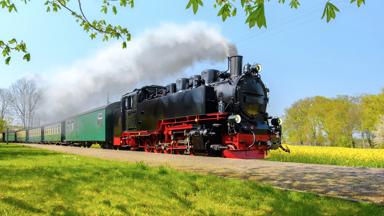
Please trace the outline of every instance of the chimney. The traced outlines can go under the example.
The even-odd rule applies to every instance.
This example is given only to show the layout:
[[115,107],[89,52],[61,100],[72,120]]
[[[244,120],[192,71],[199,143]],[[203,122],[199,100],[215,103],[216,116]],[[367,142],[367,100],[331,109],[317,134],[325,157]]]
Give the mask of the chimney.
[[236,56],[232,56],[228,57],[228,66],[231,77],[240,76],[242,73],[242,60],[243,56],[237,55]]

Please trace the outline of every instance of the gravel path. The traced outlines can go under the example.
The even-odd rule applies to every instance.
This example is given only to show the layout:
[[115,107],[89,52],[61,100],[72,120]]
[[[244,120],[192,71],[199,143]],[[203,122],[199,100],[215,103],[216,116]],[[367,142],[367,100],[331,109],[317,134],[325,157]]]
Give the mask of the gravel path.
[[279,188],[302,191],[307,191],[330,196],[340,197],[348,199],[373,202],[379,204],[384,205],[384,169],[368,168],[358,168],[327,165],[304,164],[296,163],[276,162],[261,160],[249,160],[231,159],[207,157],[176,155],[148,153],[142,152],[120,151],[100,149],[59,146],[54,145],[24,144],[28,146],[61,152],[121,161],[136,162],[142,161],[150,165],[167,165],[177,169],[211,174],[228,177],[247,179],[269,184]]

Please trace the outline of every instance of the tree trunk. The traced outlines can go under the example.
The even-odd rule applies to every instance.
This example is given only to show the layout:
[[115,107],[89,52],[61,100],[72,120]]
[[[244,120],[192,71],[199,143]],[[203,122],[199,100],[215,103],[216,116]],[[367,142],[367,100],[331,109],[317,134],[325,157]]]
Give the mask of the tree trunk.
[[354,139],[352,135],[351,136],[352,144],[352,148],[356,148],[356,144]]
[[367,136],[367,140],[370,147],[370,148],[374,148],[375,147],[370,133],[368,131]]

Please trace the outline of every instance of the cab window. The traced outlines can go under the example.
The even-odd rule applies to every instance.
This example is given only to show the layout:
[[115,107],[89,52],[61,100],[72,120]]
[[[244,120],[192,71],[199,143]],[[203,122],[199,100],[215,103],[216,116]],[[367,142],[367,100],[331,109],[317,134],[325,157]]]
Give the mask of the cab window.
[[125,100],[125,106],[126,110],[129,110],[134,109],[134,96],[128,96]]

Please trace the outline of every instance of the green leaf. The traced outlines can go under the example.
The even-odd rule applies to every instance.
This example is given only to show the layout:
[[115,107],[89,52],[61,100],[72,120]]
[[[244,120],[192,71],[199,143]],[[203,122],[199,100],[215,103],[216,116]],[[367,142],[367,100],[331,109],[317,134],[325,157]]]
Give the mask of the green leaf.
[[186,8],[187,9],[189,9],[192,5],[192,1],[194,0],[190,0],[187,5]]
[[365,0],[351,0],[350,3],[352,3],[356,2],[357,6],[359,7],[363,4],[365,4]]
[[97,34],[98,33],[92,33],[91,35],[90,33],[90,37],[91,39],[95,39]]
[[10,56],[5,59],[5,64],[9,65],[11,58]]
[[120,6],[125,7],[127,6],[127,0],[120,0]]
[[188,5],[187,3],[186,9],[188,9],[192,7],[193,13],[196,14],[198,10],[199,6],[203,6],[203,4],[202,0],[189,0]]
[[9,44],[13,44],[17,43],[17,42],[15,38],[12,39],[8,41]]
[[25,60],[29,62],[31,57],[30,58],[30,54],[28,53],[23,56],[23,60]]
[[117,10],[116,6],[114,6],[113,5],[112,10],[115,15],[117,14]]
[[105,14],[107,14],[108,10],[107,6],[105,5],[103,5],[101,9],[101,12]]
[[265,14],[264,3],[260,3],[262,4],[258,4],[254,7],[249,9],[249,14],[246,20],[246,24],[247,22],[250,28],[251,28],[255,26],[256,24],[259,28],[263,27],[267,27],[266,22]]
[[299,1],[297,0],[291,0],[290,5],[291,8],[297,9],[300,5]]
[[235,7],[232,12],[231,16],[236,16],[237,12],[237,9]]
[[219,11],[217,15],[217,16],[221,16],[222,20],[225,21],[230,15],[231,17],[231,5],[229,4],[224,4]]
[[198,5],[198,0],[195,0],[192,6],[193,8],[193,13],[196,14],[198,10],[199,4]]
[[127,43],[124,41],[122,44],[122,48],[125,49],[127,47]]
[[331,20],[336,18],[336,13],[340,11],[335,5],[328,1],[326,4],[321,18],[323,19],[326,18],[326,21],[328,22],[332,21]]
[[241,0],[241,5],[244,9],[245,4],[249,2],[246,0]]

